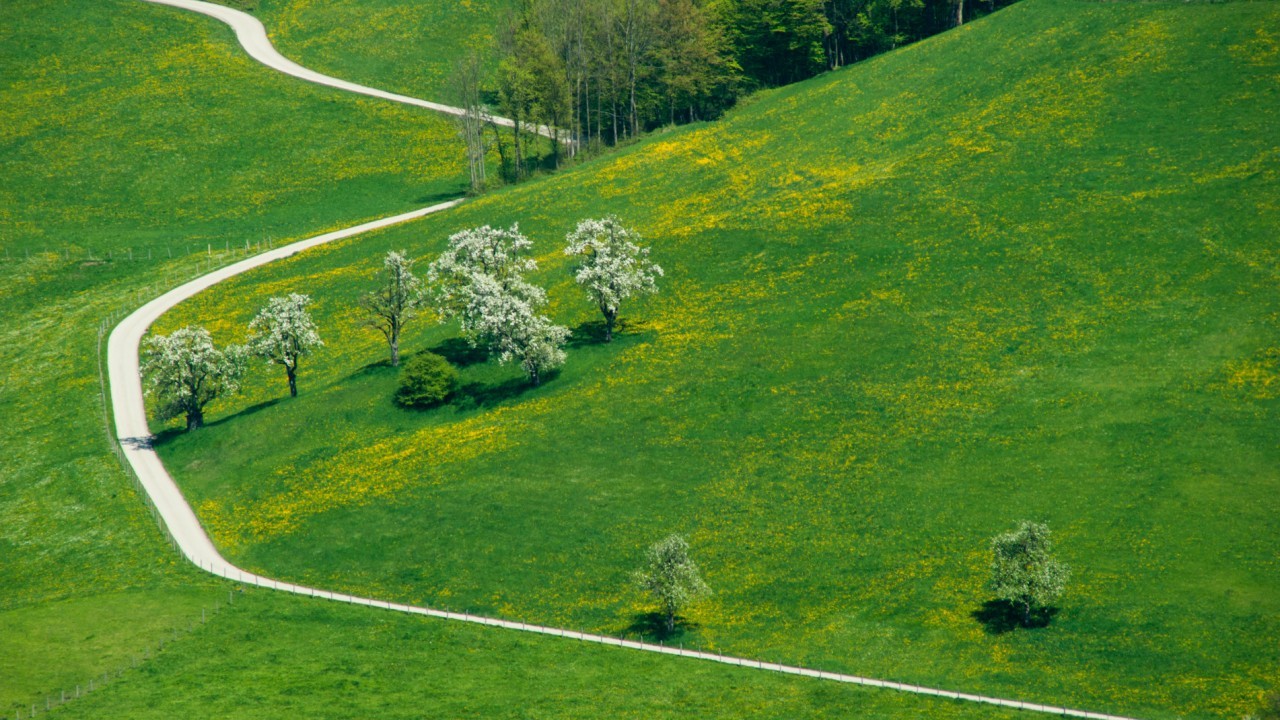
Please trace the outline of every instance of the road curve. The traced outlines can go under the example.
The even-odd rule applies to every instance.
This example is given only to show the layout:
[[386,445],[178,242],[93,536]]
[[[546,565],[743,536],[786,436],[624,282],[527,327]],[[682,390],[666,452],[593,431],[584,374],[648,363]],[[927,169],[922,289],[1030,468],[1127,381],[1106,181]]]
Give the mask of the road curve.
[[[240,44],[251,57],[264,65],[302,80],[346,91],[428,109],[453,116],[465,115],[464,109],[382,90],[335,78],[309,69],[286,58],[273,46],[263,25],[258,19],[244,12],[225,6],[199,0],[142,0],[150,3],[169,6],[202,14],[222,21],[233,29]],[[548,138],[563,140],[568,136],[564,133],[555,133],[549,127],[523,124],[525,129]],[[488,120],[505,127],[511,127],[515,124],[511,119],[485,115]]]
[[[954,691],[691,650],[588,633],[453,612],[350,595],[283,582],[245,571],[223,559],[152,447],[145,406],[139,358],[140,343],[148,328],[170,308],[219,282],[249,270],[323,244],[416,219],[459,205],[459,199],[308,238],[246,259],[197,278],[163,294],[134,311],[113,328],[108,342],[107,367],[116,432],[124,455],[178,550],[190,561],[209,573],[240,583],[327,600],[593,643],[832,681],[1089,720],[1135,720],[1126,717]],[[460,109],[362,86],[315,73],[284,58],[271,45],[261,23],[251,16],[222,6],[195,0],[144,0],[203,13],[232,25],[243,47],[260,62],[302,79],[349,91],[457,115]],[[494,119],[510,127],[510,120]]]

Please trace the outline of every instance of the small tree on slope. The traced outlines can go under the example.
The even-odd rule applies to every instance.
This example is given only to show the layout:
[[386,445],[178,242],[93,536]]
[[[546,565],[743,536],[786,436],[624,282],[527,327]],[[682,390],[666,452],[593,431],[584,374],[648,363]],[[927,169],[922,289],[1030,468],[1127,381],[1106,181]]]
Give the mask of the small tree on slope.
[[464,329],[475,343],[483,343],[497,356],[500,363],[518,361],[533,385],[538,386],[547,371],[563,365],[566,355],[562,347],[570,333],[567,328],[556,325],[536,311],[546,300],[540,291],[529,298],[508,290],[488,275],[479,275],[474,280],[470,303],[464,314]]
[[319,335],[315,324],[306,308],[312,301],[308,295],[293,293],[287,296],[270,298],[267,304],[250,323],[249,349],[252,353],[266,359],[269,364],[279,364],[285,368],[291,397],[297,397],[296,378],[301,357],[307,355],[315,348],[324,344]]
[[359,302],[366,313],[365,325],[380,331],[384,336],[389,346],[391,366],[398,367],[400,359],[399,338],[403,327],[417,315],[426,302],[424,284],[412,271],[413,261],[402,251],[391,251],[384,257],[384,272],[380,287],[364,295]]
[[428,278],[434,290],[436,308],[442,318],[457,318],[464,334],[474,346],[485,345],[502,363],[518,360],[532,383],[538,386],[546,371],[562,365],[566,357],[562,347],[569,334],[568,329],[554,324],[538,311],[547,303],[545,291],[527,281],[522,274],[537,267],[536,262],[526,256],[533,243],[514,226],[505,230],[486,226],[457,233],[450,237],[448,247],[429,267]]
[[694,600],[710,593],[710,589],[702,579],[696,564],[690,559],[688,543],[680,536],[673,534],[655,544],[649,549],[644,567],[635,574],[636,583],[651,594],[659,604],[664,617],[667,633],[674,631],[676,615]]
[[639,234],[622,226],[615,215],[599,220],[589,219],[581,221],[567,237],[566,255],[583,257],[575,270],[575,280],[599,308],[606,322],[606,342],[611,341],[615,323],[622,301],[637,295],[657,293],[656,279],[664,274],[662,268],[648,259],[649,250],[637,244],[641,239]]
[[1030,626],[1032,610],[1048,606],[1062,595],[1070,573],[1069,568],[1052,556],[1052,543],[1048,527],[1042,524],[1023,521],[1017,530],[997,536],[991,540],[992,556],[990,588],[999,599],[1012,603],[1022,611],[1022,623]]
[[243,346],[233,345],[220,352],[215,346],[207,329],[188,326],[175,331],[167,336],[150,336],[145,341],[146,353],[141,372],[147,377],[147,393],[158,399],[157,415],[165,421],[185,414],[187,431],[203,426],[204,407],[215,399],[238,392],[245,367],[246,351]]

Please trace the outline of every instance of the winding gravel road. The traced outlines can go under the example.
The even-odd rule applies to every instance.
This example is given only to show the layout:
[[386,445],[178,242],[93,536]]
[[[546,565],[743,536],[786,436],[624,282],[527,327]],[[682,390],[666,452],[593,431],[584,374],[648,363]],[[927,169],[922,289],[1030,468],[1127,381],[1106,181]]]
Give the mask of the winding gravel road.
[[[240,44],[251,57],[266,66],[302,80],[346,91],[419,107],[454,116],[465,115],[464,109],[382,90],[335,78],[309,69],[286,58],[273,46],[263,25],[258,19],[244,12],[225,6],[199,0],[142,0],[150,3],[169,6],[209,16],[221,21],[233,29]],[[555,135],[550,127],[524,124],[521,126],[544,137],[564,140],[564,132]],[[495,116],[485,116],[499,126],[510,127],[515,124],[511,119]]]
[[[1092,720],[1134,720],[1125,717],[946,690],[716,654],[523,623],[445,611],[332,592],[279,581],[241,570],[221,556],[150,444],[152,436],[147,422],[139,360],[140,343],[150,325],[172,307],[225,279],[316,246],[412,220],[452,208],[462,200],[455,200],[306,239],[244,260],[195,279],[152,300],[122,320],[110,334],[107,363],[117,438],[142,487],[181,553],[206,572],[241,583],[328,600],[569,639],[857,685]],[[245,49],[260,62],[299,78],[345,90],[452,114],[461,110],[332,78],[309,70],[284,58],[271,46],[261,22],[241,12],[196,0],[143,0],[208,14],[232,26]]]

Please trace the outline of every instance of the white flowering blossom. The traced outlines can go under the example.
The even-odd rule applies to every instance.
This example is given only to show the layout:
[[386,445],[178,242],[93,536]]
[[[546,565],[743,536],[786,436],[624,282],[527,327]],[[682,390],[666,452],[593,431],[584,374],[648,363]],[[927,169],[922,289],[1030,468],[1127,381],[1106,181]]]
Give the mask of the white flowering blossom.
[[457,318],[463,332],[474,346],[484,345],[503,363],[518,361],[534,385],[538,385],[546,371],[562,365],[565,359],[563,345],[569,334],[568,329],[554,324],[539,311],[547,302],[545,290],[524,279],[523,273],[536,269],[537,262],[527,256],[533,243],[519,232],[518,224],[507,230],[486,226],[457,233],[450,237],[448,247],[429,267],[428,278],[435,291],[436,307],[442,319]]
[[649,249],[637,244],[641,239],[639,234],[622,226],[616,216],[611,215],[601,220],[589,219],[581,221],[567,237],[566,255],[583,257],[575,271],[575,279],[601,311],[606,323],[606,341],[611,341],[613,329],[622,301],[637,295],[653,294],[657,292],[657,278],[664,276],[662,268],[648,259]]
[[366,313],[365,324],[382,332],[389,346],[392,366],[399,366],[399,338],[404,325],[415,318],[426,302],[424,283],[412,273],[413,262],[404,251],[390,251],[384,258],[384,273],[381,286],[361,297],[361,305]]
[[428,268],[428,281],[434,289],[436,308],[442,320],[459,316],[471,303],[470,295],[475,276],[486,275],[497,281],[505,288],[522,296],[533,291],[542,292],[523,280],[523,274],[537,268],[537,262],[527,256],[534,243],[519,232],[518,224],[514,224],[508,229],[494,228],[486,225],[456,233],[450,237],[448,246]]
[[300,358],[315,348],[324,344],[319,335],[315,324],[306,308],[312,301],[308,295],[293,293],[287,296],[270,298],[267,304],[250,323],[249,349],[254,354],[264,358],[271,364],[281,364],[286,370],[291,396],[297,396],[296,377]]
[[689,546],[683,537],[673,534],[653,545],[648,551],[644,567],[635,573],[634,578],[639,587],[647,591],[659,602],[665,622],[665,629],[669,633],[674,631],[677,614],[697,598],[710,594],[710,589],[701,577],[698,567],[689,555]]
[[164,421],[186,414],[187,430],[203,426],[203,409],[212,400],[238,392],[245,366],[246,348],[234,344],[221,351],[214,346],[209,332],[202,327],[187,326],[167,336],[155,335],[145,339],[146,355],[141,371],[147,378],[147,394],[158,399],[157,414]]
[[566,358],[563,346],[570,333],[566,327],[556,325],[536,311],[545,303],[545,296],[540,289],[530,297],[512,293],[489,275],[476,275],[473,280],[468,306],[461,315],[463,329],[474,343],[484,343],[502,364],[518,360],[534,386],[538,385],[546,371],[561,366]]

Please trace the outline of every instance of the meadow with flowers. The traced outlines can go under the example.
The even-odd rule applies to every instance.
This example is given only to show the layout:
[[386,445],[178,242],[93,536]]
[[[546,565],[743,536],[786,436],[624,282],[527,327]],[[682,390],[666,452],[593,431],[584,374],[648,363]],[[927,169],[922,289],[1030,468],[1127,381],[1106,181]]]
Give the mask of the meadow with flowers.
[[[674,531],[685,535],[713,593],[686,614],[678,642],[746,656],[1151,718],[1239,718],[1280,682],[1274,654],[1280,608],[1277,448],[1278,190],[1278,6],[1268,3],[1106,3],[1028,0],[978,22],[832,74],[755,96],[723,121],[669,132],[535,183],[493,193],[447,213],[308,253],[223,283],[161,319],[160,332],[200,322],[222,342],[238,342],[254,312],[272,295],[307,291],[326,347],[312,358],[305,390],[292,400],[265,367],[251,370],[244,394],[216,406],[204,431],[163,433],[158,448],[221,550],[238,563],[276,577],[392,599],[613,634],[651,633],[649,601],[628,581],[648,545]],[[403,352],[438,352],[459,367],[464,388],[451,404],[427,412],[399,409],[382,338],[362,327],[358,304],[389,249],[429,261],[458,230],[516,224],[533,241],[551,318],[573,330],[564,369],[537,388],[465,345],[455,326],[420,321],[402,336]],[[1048,523],[1074,578],[1048,627],[1004,632],[983,621],[989,538],[1028,517]],[[574,284],[564,236],[582,219],[613,214],[640,232],[665,272],[657,295],[627,307],[615,341],[603,344],[597,311]]]
[[[0,581],[0,717],[43,715],[46,701],[110,673],[112,681],[54,711],[63,715],[153,717],[325,715],[394,716],[388,705],[417,708],[423,697],[456,715],[514,716],[529,706],[554,717],[591,716],[603,677],[621,678],[607,686],[617,715],[677,718],[688,705],[670,698],[693,697],[710,713],[763,712],[779,717],[822,717],[832,706],[865,705],[888,717],[918,717],[933,703],[787,680],[750,679],[723,667],[686,671],[671,660],[599,652],[578,663],[580,647],[548,639],[515,638],[418,619],[319,606],[305,599],[248,593],[226,608],[230,585],[202,574],[173,553],[109,449],[97,359],[98,329],[172,286],[256,250],[435,201],[463,190],[463,148],[450,124],[431,114],[369,101],[289,79],[244,58],[228,29],[212,20],[130,0],[84,3],[17,0],[0,6],[0,146],[5,181],[0,184]],[[659,693],[627,678],[641,673],[669,677],[674,694]],[[988,717],[976,710],[940,709],[958,718]],[[478,694],[474,678],[496,679]],[[508,682],[522,672],[531,683]]]

